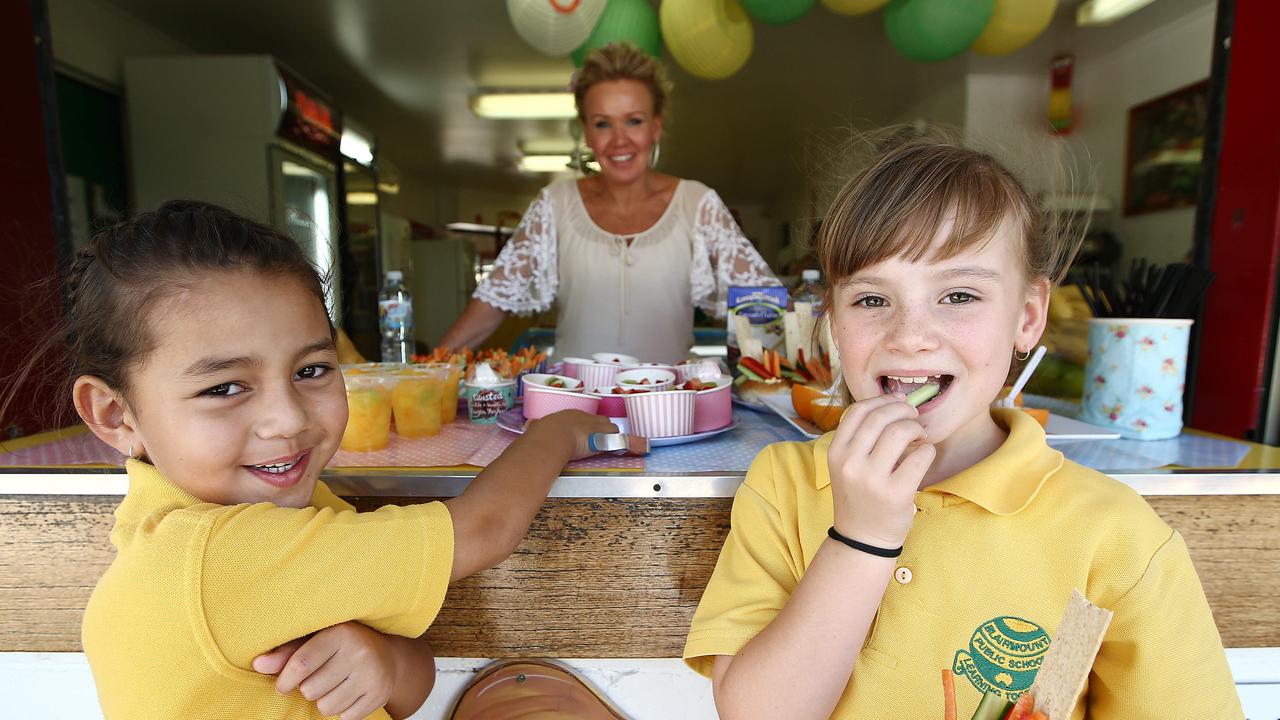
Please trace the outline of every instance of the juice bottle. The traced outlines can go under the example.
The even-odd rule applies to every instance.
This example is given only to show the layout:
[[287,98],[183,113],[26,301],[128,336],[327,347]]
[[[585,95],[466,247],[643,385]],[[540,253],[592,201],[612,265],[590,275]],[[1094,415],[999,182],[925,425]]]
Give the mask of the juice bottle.
[[349,416],[341,443],[342,450],[363,452],[378,450],[386,447],[389,441],[392,410],[390,397],[384,379],[374,376],[345,377]]

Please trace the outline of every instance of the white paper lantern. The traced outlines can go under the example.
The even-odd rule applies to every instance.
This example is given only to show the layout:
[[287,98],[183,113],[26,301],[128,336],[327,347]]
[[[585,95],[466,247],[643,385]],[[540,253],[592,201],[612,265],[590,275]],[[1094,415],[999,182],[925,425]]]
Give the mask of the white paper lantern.
[[507,0],[508,13],[516,31],[528,44],[543,54],[551,56],[566,56],[574,49],[583,44],[590,35],[605,8],[606,0]]

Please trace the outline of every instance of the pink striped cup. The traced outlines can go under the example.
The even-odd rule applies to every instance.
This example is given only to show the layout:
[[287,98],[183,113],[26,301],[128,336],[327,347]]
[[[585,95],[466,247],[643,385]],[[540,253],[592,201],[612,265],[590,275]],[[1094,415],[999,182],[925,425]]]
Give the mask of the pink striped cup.
[[616,364],[592,362],[578,366],[578,378],[582,380],[585,386],[589,388],[608,388],[613,386],[616,375],[627,368]]
[[633,434],[649,438],[675,437],[692,434],[696,392],[680,390],[676,391],[650,392],[623,396],[627,414]]
[[[624,400],[625,395],[612,393],[614,386],[588,390],[586,394],[599,398],[599,404],[596,414],[612,418],[627,417]],[[644,388],[634,388],[642,390]]]
[[591,364],[593,361],[584,358],[576,357],[566,357],[562,359],[563,366],[562,369],[562,374],[569,377],[580,378],[582,366]]

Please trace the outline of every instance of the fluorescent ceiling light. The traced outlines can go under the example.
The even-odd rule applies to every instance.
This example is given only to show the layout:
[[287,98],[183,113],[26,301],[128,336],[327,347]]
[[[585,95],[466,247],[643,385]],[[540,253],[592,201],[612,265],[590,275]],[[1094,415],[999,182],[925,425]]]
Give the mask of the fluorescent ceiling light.
[[520,158],[518,165],[520,171],[531,173],[553,173],[570,171],[568,165],[571,161],[571,156],[566,155],[525,155]]
[[1155,0],[1087,0],[1077,8],[1077,25],[1083,26],[1090,25],[1106,25],[1132,13]]
[[470,107],[478,117],[498,119],[523,118],[571,118],[577,115],[573,93],[557,91],[518,91],[514,92],[483,92],[470,97]]
[[346,200],[349,205],[376,205],[378,202],[378,196],[376,192],[366,191],[354,191],[346,193]]
[[574,148],[574,142],[571,138],[551,137],[520,139],[517,144],[522,153],[528,155],[568,155],[572,153]]
[[347,127],[343,132],[340,141],[340,150],[341,154],[365,166],[372,165],[374,157],[371,140]]
[[378,191],[384,194],[395,195],[400,192],[400,186],[398,182],[379,181],[377,184]]

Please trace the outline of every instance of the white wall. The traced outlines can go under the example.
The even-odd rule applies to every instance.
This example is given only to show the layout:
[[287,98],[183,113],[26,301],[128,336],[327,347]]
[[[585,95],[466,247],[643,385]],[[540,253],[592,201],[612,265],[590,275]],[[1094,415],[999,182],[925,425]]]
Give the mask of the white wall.
[[[1195,211],[1194,207],[1125,217],[1122,210],[1128,115],[1130,107],[1209,77],[1216,0],[1162,0],[1108,27],[1078,29],[1065,14],[1031,46],[1001,59],[971,55],[965,85],[965,133],[968,140],[1002,149],[999,155],[1036,191],[1095,192],[1115,209],[1095,214],[1093,225],[1113,231],[1124,246],[1123,266],[1132,258],[1145,257],[1160,263],[1180,260],[1191,248]],[[1060,139],[1047,131],[1050,58],[1061,52],[1074,54],[1076,60],[1072,92],[1075,126],[1069,135]]]
[[1126,217],[1121,212],[1129,108],[1209,77],[1216,7],[1214,0],[1162,0],[1111,27],[1077,31],[1075,49],[1077,60],[1074,91],[1081,116],[1072,143],[1087,150],[1097,169],[1099,191],[1111,199],[1117,208],[1110,218],[1100,216],[1098,225],[1111,228],[1124,245],[1124,265],[1129,258],[1144,257],[1161,262],[1179,261],[1191,248],[1195,211],[1194,207]]
[[57,64],[115,87],[123,86],[123,62],[126,57],[161,55],[190,54],[193,50],[172,37],[143,22],[116,6],[101,0],[48,0],[53,55]]
[[[676,659],[585,659],[565,661],[622,711],[635,720],[712,720],[716,717],[710,683]],[[0,697],[4,698],[0,718],[40,718],[44,720],[93,720],[101,717],[87,660],[83,653],[0,653]],[[1227,649],[1227,655],[1247,718],[1265,720],[1280,715],[1280,648]],[[412,720],[442,720],[447,717],[456,698],[487,660],[468,658],[437,658],[437,683],[424,706],[412,716]]]

